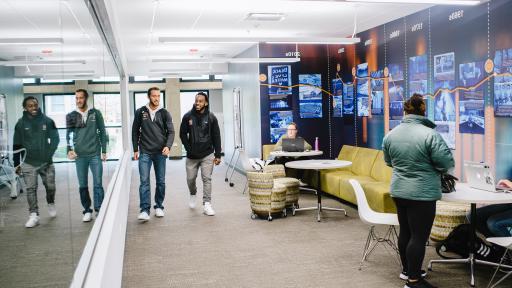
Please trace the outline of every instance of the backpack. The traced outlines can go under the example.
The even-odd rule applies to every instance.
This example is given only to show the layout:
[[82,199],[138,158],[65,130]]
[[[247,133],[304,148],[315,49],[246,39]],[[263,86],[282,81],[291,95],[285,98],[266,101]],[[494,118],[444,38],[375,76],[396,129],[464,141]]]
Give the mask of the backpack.
[[[439,256],[446,259],[456,259],[446,255],[447,252],[457,254],[463,258],[469,257],[470,250],[471,224],[462,224],[454,228],[454,229],[447,237],[446,239],[441,241],[436,244],[436,251]],[[475,252],[476,250],[475,259],[498,263],[505,252],[505,248],[492,244],[488,244],[477,235],[475,238]]]

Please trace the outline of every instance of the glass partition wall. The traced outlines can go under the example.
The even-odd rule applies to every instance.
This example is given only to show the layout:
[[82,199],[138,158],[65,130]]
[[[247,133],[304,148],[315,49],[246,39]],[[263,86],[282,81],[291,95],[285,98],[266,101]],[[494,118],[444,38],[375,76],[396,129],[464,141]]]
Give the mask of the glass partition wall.
[[[0,0],[0,207],[0,287],[68,287],[74,271],[95,220],[101,201],[122,151],[120,90],[119,75],[83,0]],[[87,90],[88,97],[82,92],[74,93],[79,89]]]

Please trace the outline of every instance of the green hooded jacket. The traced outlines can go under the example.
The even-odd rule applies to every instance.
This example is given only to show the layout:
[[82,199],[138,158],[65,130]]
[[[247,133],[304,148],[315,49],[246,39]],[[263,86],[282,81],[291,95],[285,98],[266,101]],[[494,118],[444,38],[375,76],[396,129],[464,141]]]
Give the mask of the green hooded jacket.
[[442,196],[441,187],[441,174],[446,172],[454,167],[454,160],[451,151],[439,133],[433,129],[437,126],[425,117],[417,115],[410,114],[405,116],[401,124],[388,133],[384,139],[382,147],[385,161],[393,170],[391,185],[391,196],[410,200],[429,201],[439,200]]

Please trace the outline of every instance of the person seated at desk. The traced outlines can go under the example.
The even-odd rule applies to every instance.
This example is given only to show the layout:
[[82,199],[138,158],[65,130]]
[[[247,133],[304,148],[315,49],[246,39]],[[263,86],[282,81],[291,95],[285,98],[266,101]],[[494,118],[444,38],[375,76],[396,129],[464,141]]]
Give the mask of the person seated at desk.
[[[298,125],[292,121],[287,128],[287,133],[282,136],[275,145],[274,151],[283,151],[283,139],[293,139],[297,138],[298,130]],[[274,164],[284,164],[290,161],[301,160],[309,159],[306,157],[292,157],[276,156],[274,160]],[[308,151],[312,149],[312,146],[304,139],[304,151]],[[303,170],[297,170],[297,177],[300,181],[303,175]],[[290,173],[290,169],[286,168],[286,176],[293,176]]]
[[[512,236],[512,203],[507,203],[505,204],[494,204],[481,207],[476,210],[476,229],[486,237],[507,237]],[[512,188],[512,181],[504,179],[499,181],[498,186],[503,186],[508,188]]]

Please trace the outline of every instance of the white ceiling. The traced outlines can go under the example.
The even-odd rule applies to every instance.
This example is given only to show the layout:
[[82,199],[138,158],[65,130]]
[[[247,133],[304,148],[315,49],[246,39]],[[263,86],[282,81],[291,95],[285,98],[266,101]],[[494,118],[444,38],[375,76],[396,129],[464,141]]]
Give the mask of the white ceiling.
[[[112,10],[116,34],[125,58],[128,74],[132,76],[158,76],[178,72],[189,74],[220,73],[227,72],[227,64],[155,63],[151,59],[200,57],[208,58],[234,57],[253,44],[190,44],[160,43],[158,38],[175,36],[198,37],[343,37],[352,35],[354,27],[354,15],[357,15],[357,31],[360,32],[426,8],[431,5],[419,4],[395,4],[351,3],[335,1],[247,0],[110,0]],[[117,73],[105,49],[87,8],[82,0],[0,0],[0,38],[23,37],[34,38],[56,37],[65,39],[62,45],[0,45],[0,59],[7,60],[39,59],[44,60],[85,60],[86,64],[59,66],[32,66],[16,68],[17,75],[26,77],[62,71],[94,71],[96,76],[113,76]],[[279,22],[245,21],[247,13],[285,13],[285,19]],[[49,49],[52,53],[42,53]]]
[[77,74],[84,71],[93,71],[94,75],[87,78],[92,78],[107,75],[118,75],[104,47],[84,1],[79,0],[0,0],[0,38],[63,38],[63,44],[9,45],[0,45],[0,60],[16,60],[20,61],[45,60],[57,61],[66,60],[85,60],[85,64],[41,66],[30,65],[26,67],[16,67],[16,75],[20,77],[31,77],[43,75],[53,75],[46,78],[69,78],[67,70]]
[[[354,27],[354,15],[357,14],[357,31],[363,31],[426,8],[431,5],[417,4],[395,4],[353,3],[329,1],[296,1],[262,0],[258,1],[240,0],[162,0],[158,1],[148,0],[111,0],[118,22],[119,35],[127,62],[128,70],[131,75],[145,75],[154,69],[197,69],[199,64],[152,63],[151,59],[203,57],[205,58],[234,57],[253,44],[193,44],[159,43],[159,37],[233,37],[344,37],[352,35]],[[275,22],[261,21],[257,22],[244,20],[248,13],[283,13],[287,16],[283,21]],[[203,69],[227,69],[225,64],[207,65],[201,64]],[[194,48],[198,52],[190,52]]]

